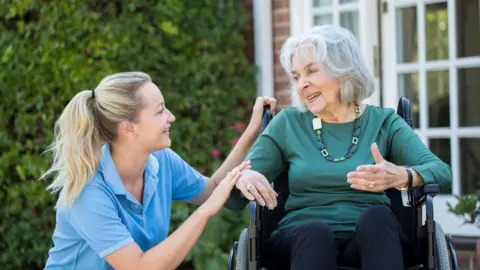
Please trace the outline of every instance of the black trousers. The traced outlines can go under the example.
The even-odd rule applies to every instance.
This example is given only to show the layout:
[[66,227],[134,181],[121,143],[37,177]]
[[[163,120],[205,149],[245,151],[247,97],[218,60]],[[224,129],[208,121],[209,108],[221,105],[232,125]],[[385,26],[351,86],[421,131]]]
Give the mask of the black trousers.
[[404,253],[408,253],[411,244],[403,233],[400,225],[389,206],[377,205],[369,208],[363,212],[357,223],[356,229],[349,238],[337,239],[328,225],[320,221],[313,221],[294,226],[287,227],[282,229],[267,240],[264,251],[265,263],[268,269],[314,270],[337,270],[339,266],[350,267],[372,270],[383,270],[387,269],[396,270],[404,269]]

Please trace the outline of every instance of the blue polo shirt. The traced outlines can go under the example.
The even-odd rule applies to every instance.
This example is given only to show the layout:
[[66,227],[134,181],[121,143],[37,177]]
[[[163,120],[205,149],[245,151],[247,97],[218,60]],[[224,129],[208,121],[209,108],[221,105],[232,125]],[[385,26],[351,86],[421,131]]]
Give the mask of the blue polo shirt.
[[166,149],[150,154],[145,168],[143,204],[139,203],[126,189],[121,180],[112,159],[108,145],[103,145],[99,169],[91,180],[84,188],[71,208],[58,208],[56,215],[56,227],[53,234],[53,246],[50,250],[45,269],[114,269],[105,261],[104,257],[133,242],[137,243],[144,252],[163,241],[168,235],[171,212],[171,201],[189,201],[201,194],[205,186],[204,177],[189,165],[171,149]]

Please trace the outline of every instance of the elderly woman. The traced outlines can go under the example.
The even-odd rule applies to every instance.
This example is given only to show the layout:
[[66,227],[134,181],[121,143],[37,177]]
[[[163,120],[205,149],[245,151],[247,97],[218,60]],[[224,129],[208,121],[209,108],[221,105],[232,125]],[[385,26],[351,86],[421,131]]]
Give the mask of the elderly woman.
[[285,205],[286,215],[265,245],[265,259],[269,269],[335,269],[339,266],[360,267],[364,269],[404,269],[403,257],[409,243],[389,206],[389,199],[384,191],[391,188],[403,189],[422,185],[426,183],[437,183],[444,187],[451,185],[451,169],[428,149],[401,117],[392,110],[364,104],[363,100],[372,94],[374,87],[373,79],[365,64],[356,40],[349,31],[340,27],[328,25],[312,28],[310,32],[289,38],[281,49],[281,63],[291,78],[293,108],[284,109],[274,118],[249,152],[247,159],[251,161],[251,169],[243,172],[227,205],[233,209],[248,202],[243,198],[256,201],[263,206],[276,208],[276,195],[269,184],[283,171],[288,168],[290,194]]

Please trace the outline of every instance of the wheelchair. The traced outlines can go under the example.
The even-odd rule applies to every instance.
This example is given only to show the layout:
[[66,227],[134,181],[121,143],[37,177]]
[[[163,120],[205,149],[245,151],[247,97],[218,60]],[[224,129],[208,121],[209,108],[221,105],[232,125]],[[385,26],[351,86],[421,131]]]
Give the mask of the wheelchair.
[[[391,208],[400,223],[404,233],[410,239],[415,240],[416,261],[412,264],[406,265],[405,269],[414,270],[421,269],[458,270],[458,263],[452,239],[449,235],[445,235],[439,223],[435,222],[433,208],[433,197],[440,192],[439,184],[429,184],[404,191],[393,189],[385,190],[391,201]],[[262,259],[262,252],[263,244],[277,227],[279,222],[285,214],[285,204],[289,194],[288,181],[288,168],[273,181],[273,188],[278,194],[277,207],[272,211],[253,202],[249,203],[249,226],[243,229],[238,240],[234,242],[230,251],[228,267],[229,270],[267,270],[264,266]],[[410,103],[406,97],[401,97],[398,103],[397,112],[412,128],[412,122],[410,114]],[[265,107],[262,123],[262,132],[272,118],[269,107]],[[339,267],[344,270],[357,268]]]

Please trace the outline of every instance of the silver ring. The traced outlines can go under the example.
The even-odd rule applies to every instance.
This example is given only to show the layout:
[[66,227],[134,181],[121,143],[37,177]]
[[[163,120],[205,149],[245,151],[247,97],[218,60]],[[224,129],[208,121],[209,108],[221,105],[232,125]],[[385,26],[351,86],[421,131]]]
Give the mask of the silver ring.
[[373,180],[369,183],[368,188],[374,188],[375,186],[375,184]]
[[248,184],[246,187],[247,191],[248,191],[254,186],[252,184]]

